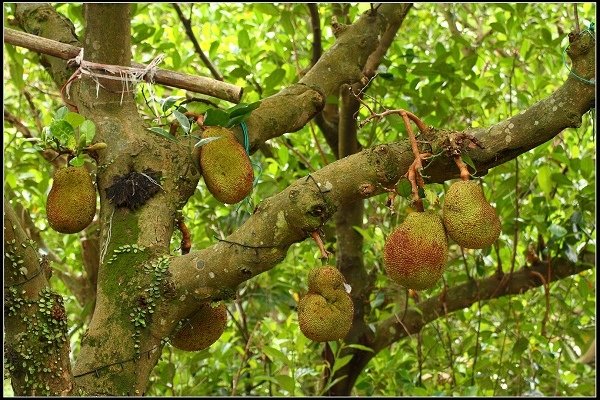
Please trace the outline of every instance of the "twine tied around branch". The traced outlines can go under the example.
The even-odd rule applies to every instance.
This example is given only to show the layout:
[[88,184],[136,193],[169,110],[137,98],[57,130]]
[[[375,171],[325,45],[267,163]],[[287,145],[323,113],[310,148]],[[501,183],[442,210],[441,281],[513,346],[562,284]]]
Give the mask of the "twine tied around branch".
[[123,90],[120,91],[121,95],[121,105],[122,103],[124,94],[132,91],[135,86],[140,82],[145,81],[153,85],[158,66],[164,58],[164,54],[160,54],[153,59],[148,65],[142,68],[129,67],[91,62],[83,59],[84,53],[83,47],[79,54],[74,58],[67,61],[67,67],[77,67],[77,69],[66,82],[61,93],[66,90],[67,96],[70,100],[70,87],[72,82],[85,76],[91,77],[96,84],[96,96],[98,96],[100,87],[109,90],[99,82],[99,78],[105,79],[123,81]]

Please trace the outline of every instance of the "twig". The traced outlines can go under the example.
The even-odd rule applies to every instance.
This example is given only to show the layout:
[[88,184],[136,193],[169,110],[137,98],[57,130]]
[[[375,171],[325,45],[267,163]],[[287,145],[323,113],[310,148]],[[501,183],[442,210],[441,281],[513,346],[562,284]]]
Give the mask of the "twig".
[[479,283],[480,282],[476,281],[477,288],[478,308],[478,321],[476,337],[475,351],[474,358],[472,366],[471,379],[471,386],[475,386],[475,376],[476,366],[478,358],[479,352],[480,340],[481,316],[481,297],[479,294]]
[[322,55],[322,51],[320,19],[317,3],[306,3],[309,9],[311,20],[311,24],[313,36],[312,47],[312,53],[311,66],[314,66],[321,56]]
[[320,251],[321,255],[320,259],[328,259],[330,254],[326,249],[325,250],[324,244],[320,236],[320,234],[318,230],[314,230],[316,231],[311,232],[311,236],[316,243]]
[[214,78],[219,81],[224,81],[223,77],[202,50],[193,31],[191,22],[191,18],[192,14],[190,9],[190,17],[188,18],[185,17],[180,7],[177,3],[172,3],[172,5],[176,11],[180,20],[184,26],[185,31],[188,37],[192,43],[196,52],[199,56],[202,61],[205,65],[210,71]]
[[313,126],[313,121],[309,121],[309,127],[314,140],[318,151],[322,159],[325,166],[329,164],[327,160],[326,156],[319,142]]
[[246,343],[242,360],[236,374],[233,378],[232,383],[232,391],[231,396],[236,396],[237,387],[242,370],[248,359],[250,354],[250,345],[253,337],[259,326],[262,322],[262,320],[259,320],[250,334]]
[[531,271],[531,274],[536,276],[540,279],[543,284],[545,294],[546,308],[544,316],[542,323],[541,332],[542,336],[546,336],[546,325],[548,321],[549,317],[550,307],[549,286],[546,280],[543,275],[536,271]]
[[307,167],[310,171],[311,172],[315,172],[316,170],[312,166],[305,156],[296,150],[292,145],[288,144],[287,139],[282,137],[281,141],[288,149],[294,153],[297,157],[301,159],[301,160]]

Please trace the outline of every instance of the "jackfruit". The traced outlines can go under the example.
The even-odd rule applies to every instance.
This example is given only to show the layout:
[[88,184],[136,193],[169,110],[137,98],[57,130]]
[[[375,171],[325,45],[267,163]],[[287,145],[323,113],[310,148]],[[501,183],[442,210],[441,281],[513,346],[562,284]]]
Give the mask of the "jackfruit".
[[443,221],[449,237],[462,247],[473,249],[480,249],[492,245],[499,237],[501,230],[501,223],[495,210],[486,200],[481,186],[476,181],[471,180],[467,181],[457,181],[452,184],[446,194],[443,207]]
[[91,177],[86,168],[82,166],[78,167],[69,166],[55,171],[53,184],[47,198],[46,209],[47,219],[50,227],[56,231],[62,233],[76,233],[81,231],[87,227],[92,221],[96,212],[96,191]]
[[448,256],[448,246],[446,233],[440,216],[433,212],[427,211],[425,212],[414,212],[408,215],[404,221],[389,235],[384,246],[384,267],[386,272],[392,280],[407,288],[415,290],[422,290],[432,288],[443,274]]
[[298,304],[298,318],[301,331],[308,338],[317,342],[322,342],[343,339],[348,333],[351,327],[354,313],[353,301],[344,288],[344,277],[335,267],[326,266],[313,269],[309,274],[308,293],[301,297]]
[[225,304],[223,303],[216,307],[212,307],[209,302],[202,305],[176,333],[171,336],[171,344],[177,348],[186,351],[199,351],[207,348],[217,341],[224,331],[227,323],[227,313]]
[[233,133],[226,128],[217,126],[210,126],[202,133],[202,139],[217,136],[221,138],[207,143],[200,147],[199,163],[206,186],[212,195],[221,202],[228,204],[235,204],[244,199],[252,191],[254,176],[252,166],[245,150],[236,139]]

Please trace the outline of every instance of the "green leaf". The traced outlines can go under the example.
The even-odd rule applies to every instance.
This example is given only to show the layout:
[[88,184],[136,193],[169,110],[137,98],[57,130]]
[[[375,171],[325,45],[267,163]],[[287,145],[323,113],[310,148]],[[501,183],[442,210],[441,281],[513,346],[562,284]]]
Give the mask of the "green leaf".
[[337,371],[349,363],[353,356],[354,355],[350,354],[339,358],[337,358],[334,363],[331,374],[332,376],[335,375],[336,370]]
[[158,127],[151,127],[153,128],[148,128],[148,130],[171,141],[176,141],[175,137],[171,135],[168,131],[162,128]]
[[555,224],[552,224],[548,229],[552,236],[558,238],[564,237],[567,233],[567,230],[563,227],[559,225]]
[[263,346],[262,351],[273,360],[277,360],[288,366],[292,366],[292,364],[288,358],[279,350],[269,346]]
[[67,107],[66,106],[62,106],[55,112],[54,119],[57,120],[62,120],[68,113],[69,112]]
[[283,11],[281,14],[279,23],[283,28],[285,33],[290,36],[294,35],[295,31],[294,27],[291,20],[291,13],[288,11]]
[[232,118],[249,113],[259,107],[261,103],[261,101],[257,101],[249,104],[241,103],[234,106],[227,110],[229,114],[229,117]]
[[374,352],[374,350],[366,346],[358,344],[349,344],[351,345],[347,345],[347,347],[353,348],[364,351],[370,352]]
[[165,112],[169,110],[177,101],[183,99],[183,97],[179,96],[169,96],[164,100],[162,104],[162,108],[163,112]]
[[291,377],[287,375],[278,375],[274,378],[276,378],[280,386],[291,394],[295,393],[295,380]]
[[242,49],[246,49],[250,48],[251,44],[249,35],[247,30],[245,29],[241,29],[238,33],[238,46]]
[[206,144],[211,142],[222,138],[222,136],[213,136],[205,138],[199,140],[194,146],[195,147],[200,147]]
[[77,113],[73,112],[69,112],[64,116],[63,120],[64,120],[70,124],[73,128],[76,128],[85,121],[85,117]]
[[209,50],[209,56],[212,60],[213,59],[216,57],[217,53],[220,43],[218,40],[216,40],[212,42],[210,47]]
[[412,187],[410,182],[406,177],[402,177],[396,186],[396,190],[400,196],[409,198],[412,194]]
[[382,72],[383,73],[378,73],[377,76],[380,77],[385,80],[392,81],[394,80],[394,76],[392,73]]
[[286,71],[282,68],[276,68],[264,81],[264,83],[265,87],[270,88],[274,88],[284,79],[286,75]]
[[180,112],[174,109],[173,114],[175,116],[184,132],[187,134],[189,134],[191,128],[189,120],[185,115]]
[[542,165],[537,172],[537,180],[540,187],[548,199],[553,189],[553,185],[551,175],[552,169],[547,165]]
[[88,146],[92,141],[96,134],[96,130],[94,122],[90,120],[86,120],[79,126],[80,139],[80,143],[82,147]]
[[225,111],[218,109],[209,109],[205,114],[204,125],[211,126],[221,126],[226,127],[229,121],[229,114]]
[[528,347],[529,343],[528,339],[524,337],[520,337],[515,343],[513,347],[513,352],[516,356],[520,356]]
[[503,24],[496,22],[494,22],[490,24],[490,27],[495,31],[500,32],[506,34],[506,32],[505,28]]
[[279,15],[279,11],[276,6],[270,3],[257,3],[253,4],[253,9],[255,9],[258,13],[265,14],[272,16],[276,16]]
[[83,166],[85,162],[83,155],[78,155],[80,156],[75,157],[69,161],[69,165],[76,167],[81,166]]
[[472,168],[474,172],[473,173],[477,172],[477,169],[473,161],[469,155],[468,153],[464,152],[461,153],[461,158],[465,164],[466,164]]
[[50,135],[57,139],[61,145],[68,147],[74,146],[75,142],[74,134],[75,132],[73,127],[66,121],[61,119],[62,120],[53,121],[49,128]]

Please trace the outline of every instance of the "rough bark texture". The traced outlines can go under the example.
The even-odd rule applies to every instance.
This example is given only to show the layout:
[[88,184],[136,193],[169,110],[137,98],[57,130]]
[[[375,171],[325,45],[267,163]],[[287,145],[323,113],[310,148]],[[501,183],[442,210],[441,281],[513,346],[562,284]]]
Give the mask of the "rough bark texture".
[[[170,335],[180,321],[208,300],[232,298],[239,284],[274,267],[283,260],[290,246],[305,239],[347,204],[382,193],[405,173],[414,158],[406,142],[381,145],[344,158],[292,184],[280,193],[262,201],[248,220],[226,239],[204,249],[181,256],[169,256],[169,245],[177,212],[193,194],[200,176],[191,157],[193,144],[185,139],[171,142],[148,132],[136,110],[132,97],[126,95],[121,104],[121,94],[101,90],[97,99],[95,84],[84,79],[72,87],[73,99],[81,114],[95,122],[97,130],[95,141],[109,144],[98,155],[97,181],[101,202],[100,218],[101,236],[96,307],[73,371],[76,386],[91,394],[135,395],[144,394],[150,372],[157,361],[166,337]],[[351,84],[360,80],[365,63],[375,49],[388,20],[402,10],[402,5],[382,4],[378,14],[365,13],[352,25],[339,30],[337,40],[300,82],[263,101],[248,121],[252,149],[256,149],[264,141],[301,128],[323,107],[324,94],[334,92],[344,83]],[[484,144],[485,150],[468,150],[479,171],[485,171],[551,139],[565,128],[578,125],[595,100],[594,87],[570,77],[559,90],[524,112],[489,128],[470,131]],[[85,12],[86,18],[85,57],[90,61],[128,65],[130,58],[129,5],[87,4]],[[143,172],[148,168],[161,173],[160,191],[136,211],[114,207],[107,199],[105,190],[119,177],[132,171]],[[26,30],[68,43],[76,42],[70,26],[47,5],[17,5],[17,19]],[[570,49],[574,69],[585,78],[595,76],[595,48],[589,37],[574,39]],[[457,177],[451,160],[442,155],[429,164],[426,170],[433,183]],[[468,306],[467,301],[477,301],[470,287],[458,287],[448,295],[447,302],[457,309]],[[49,70],[60,87],[70,75],[64,61],[48,58]],[[517,294],[529,278],[525,270],[516,274],[502,294]],[[414,322],[410,331],[436,318],[437,306],[427,302],[422,305],[424,320]],[[435,154],[447,138],[448,131],[432,130],[427,137]],[[562,268],[554,264],[553,279],[579,272],[583,267],[569,265]],[[358,353],[356,368],[366,365],[371,354]],[[378,337],[371,343],[378,350],[391,342]],[[397,329],[391,321],[385,321],[376,332]],[[351,388],[357,374],[347,379],[346,388]],[[479,284],[479,297],[482,293],[487,280]],[[397,341],[403,334],[397,333],[391,336]],[[105,21],[111,21],[111,29],[106,29]]]
[[5,338],[4,343],[5,367],[11,374],[13,390],[17,396],[36,396],[47,395],[58,396],[71,393],[73,386],[69,354],[70,350],[66,312],[64,308],[62,297],[50,290],[47,279],[51,273],[47,260],[39,258],[36,244],[25,233],[10,202],[4,196],[4,328]]

